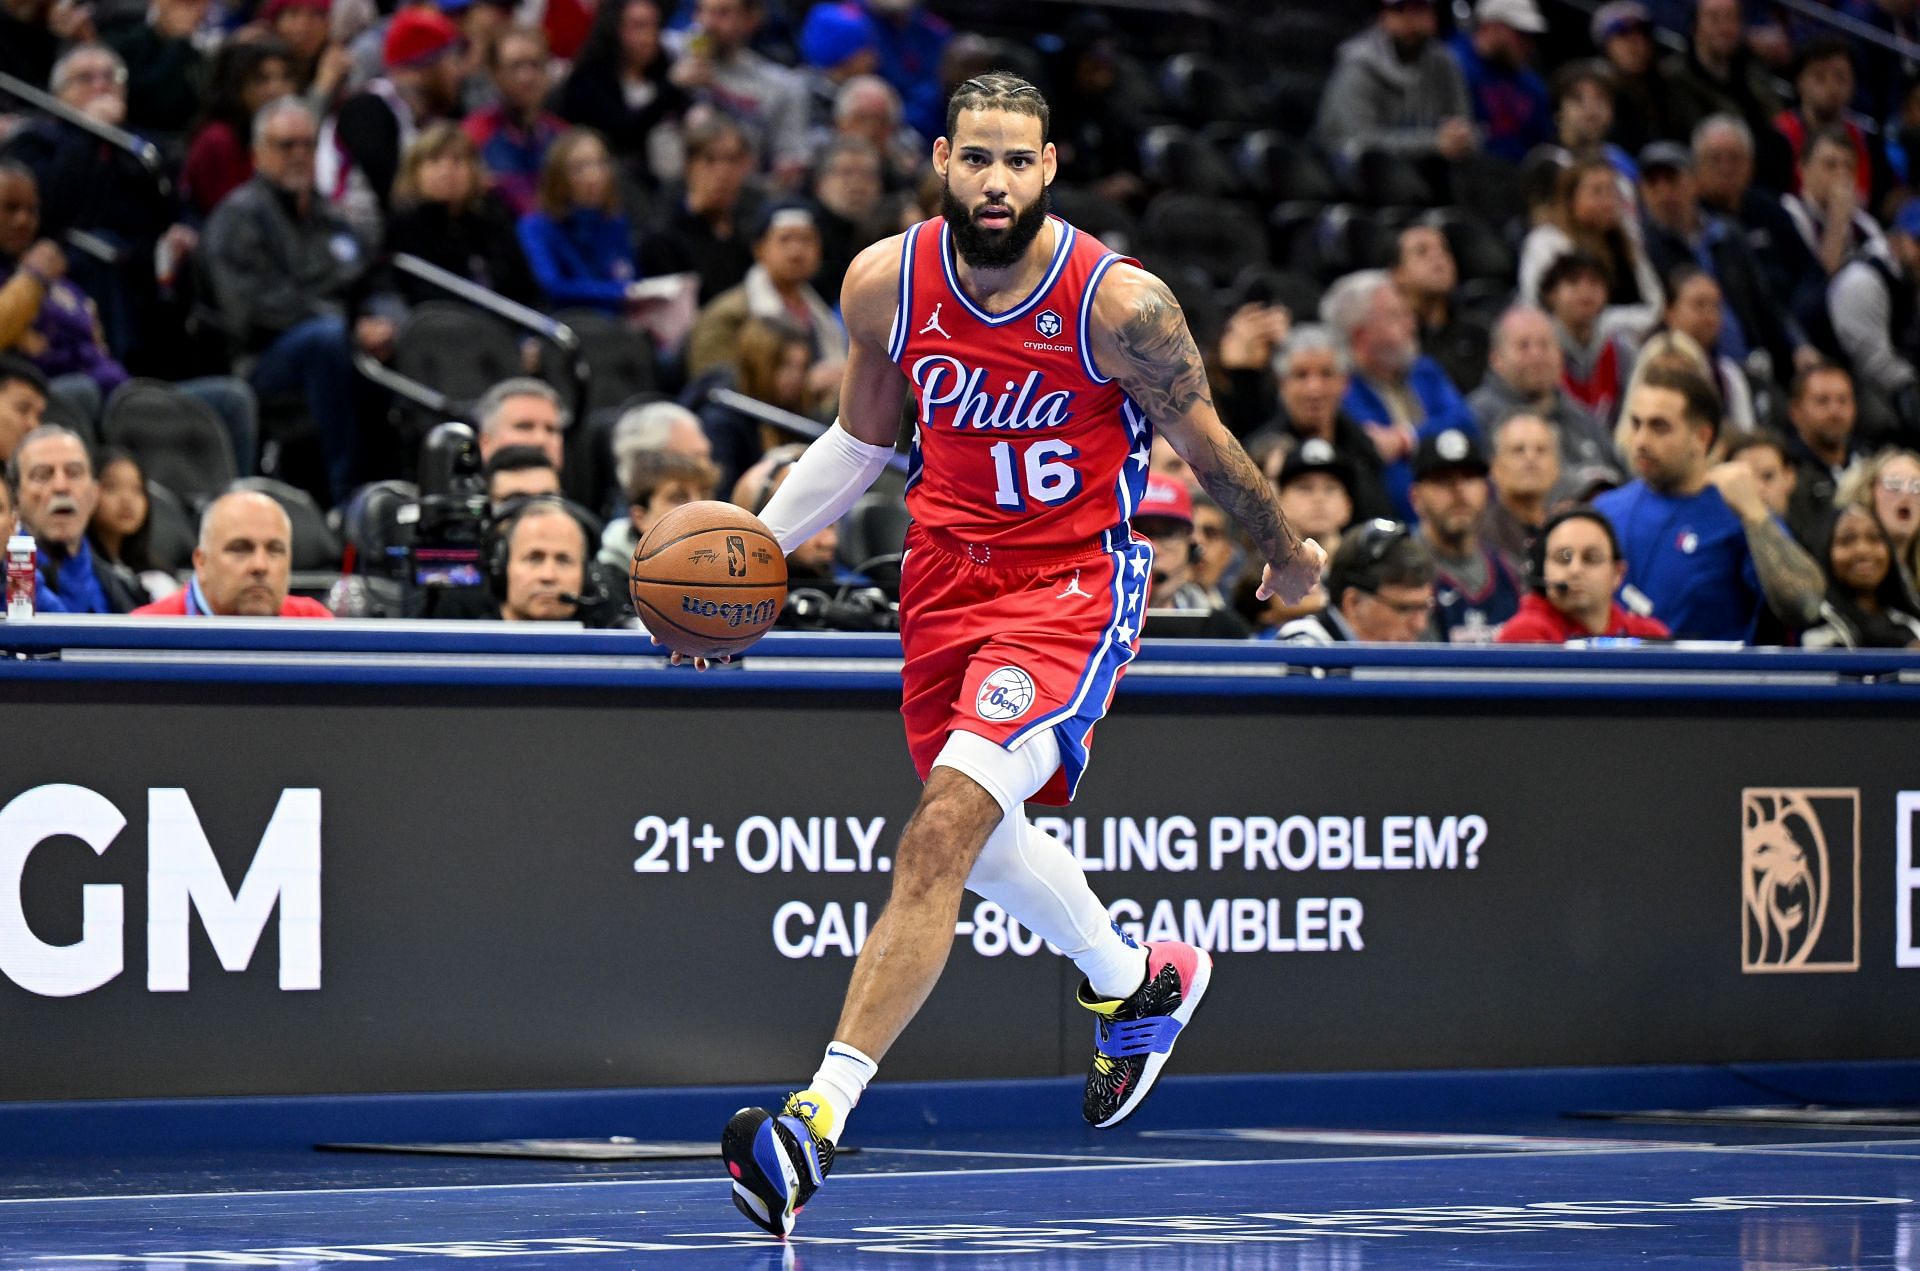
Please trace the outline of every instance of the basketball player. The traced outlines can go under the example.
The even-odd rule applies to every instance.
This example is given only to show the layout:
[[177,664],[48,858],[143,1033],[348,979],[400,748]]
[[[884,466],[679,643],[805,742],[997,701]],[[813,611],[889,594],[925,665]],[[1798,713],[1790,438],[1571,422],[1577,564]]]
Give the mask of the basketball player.
[[992,72],[955,90],[931,160],[946,186],[943,215],[865,249],[849,267],[841,297],[851,343],[837,424],[810,446],[760,515],[787,552],[842,517],[888,461],[910,387],[919,406],[906,500],[913,519],[902,569],[903,717],[924,792],[895,850],[891,896],[858,958],[834,1037],[812,1082],[776,1111],[743,1108],[727,1125],[721,1145],[742,1213],[782,1237],[831,1169],[835,1142],[883,1056],[932,991],[948,956],[964,888],[991,900],[1073,960],[1085,976],[1077,998],[1098,1020],[1082,1113],[1094,1126],[1113,1126],[1137,1109],[1207,987],[1212,967],[1205,951],[1177,941],[1138,945],[1114,925],[1065,845],[1028,823],[1023,803],[1067,804],[1085,769],[1092,733],[1135,651],[1151,575],[1151,546],[1127,529],[1145,484],[1153,428],[1159,428],[1270,561],[1260,593],[1297,603],[1318,581],[1325,552],[1288,528],[1272,486],[1217,419],[1201,358],[1166,285],[1047,211],[1056,162],[1043,95],[1017,76]]

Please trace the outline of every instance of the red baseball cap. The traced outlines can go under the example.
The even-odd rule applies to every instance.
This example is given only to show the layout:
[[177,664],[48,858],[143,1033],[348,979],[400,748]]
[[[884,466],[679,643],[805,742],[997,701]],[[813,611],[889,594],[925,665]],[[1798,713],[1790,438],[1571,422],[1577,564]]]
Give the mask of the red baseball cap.
[[1149,474],[1145,490],[1134,512],[1134,518],[1158,518],[1182,522],[1189,526],[1193,525],[1193,502],[1191,493],[1182,481],[1159,474]]
[[406,8],[394,15],[386,33],[383,50],[383,63],[388,68],[419,67],[459,47],[463,39],[460,29],[442,13],[432,9]]

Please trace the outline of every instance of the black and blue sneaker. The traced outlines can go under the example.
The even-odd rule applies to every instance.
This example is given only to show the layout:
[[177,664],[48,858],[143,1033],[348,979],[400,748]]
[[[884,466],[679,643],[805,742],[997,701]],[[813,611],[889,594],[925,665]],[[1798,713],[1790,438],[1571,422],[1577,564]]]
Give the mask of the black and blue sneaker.
[[779,1115],[758,1107],[741,1108],[729,1121],[722,1136],[722,1155],[733,1184],[733,1200],[740,1212],[762,1229],[783,1238],[791,1232],[795,1218],[825,1180],[832,1167],[836,1145],[815,1131],[811,1117],[790,1096]]

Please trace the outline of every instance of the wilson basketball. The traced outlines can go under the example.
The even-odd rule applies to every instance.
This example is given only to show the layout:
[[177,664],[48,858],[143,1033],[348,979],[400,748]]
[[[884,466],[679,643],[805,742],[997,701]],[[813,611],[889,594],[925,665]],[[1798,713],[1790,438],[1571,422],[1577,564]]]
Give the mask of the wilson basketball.
[[714,658],[739,653],[759,639],[774,623],[784,605],[788,567],[776,540],[758,519],[740,507],[717,501],[700,501],[681,506],[663,516],[636,547],[630,570],[630,593],[635,610],[647,630],[665,647],[684,656]]

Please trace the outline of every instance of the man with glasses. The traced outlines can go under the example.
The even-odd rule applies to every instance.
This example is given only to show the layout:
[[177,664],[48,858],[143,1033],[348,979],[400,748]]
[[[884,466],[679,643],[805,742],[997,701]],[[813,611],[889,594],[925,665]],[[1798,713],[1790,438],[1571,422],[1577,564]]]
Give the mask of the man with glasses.
[[1325,577],[1329,605],[1321,611],[1283,625],[1277,639],[1288,643],[1327,644],[1344,642],[1410,643],[1431,641],[1436,592],[1433,555],[1409,527],[1398,521],[1376,519],[1348,529],[1329,563]]
[[717,114],[688,129],[683,195],[673,200],[661,219],[644,238],[639,251],[642,277],[650,277],[691,271],[700,278],[699,302],[703,305],[743,281],[754,263],[752,230],[759,218],[761,208],[747,189],[747,178],[754,172],[754,149],[745,130],[732,119]]
[[[215,298],[230,337],[241,353],[256,358],[248,379],[261,396],[301,393],[321,436],[331,499],[343,500],[352,482],[358,439],[353,370],[346,315],[347,299],[370,265],[370,254],[341,214],[314,192],[314,161],[318,127],[310,107],[298,99],[285,96],[261,108],[253,129],[256,175],[217,206],[206,233]],[[396,327],[389,317],[363,316],[353,325],[352,344],[378,357],[390,354]]]
[[1628,573],[1613,527],[1604,515],[1590,507],[1574,507],[1551,517],[1531,552],[1530,592],[1521,602],[1519,611],[1499,629],[1498,643],[1562,643],[1576,639],[1600,637],[1664,639],[1670,636],[1667,626],[1654,618],[1635,614],[1613,599]]

